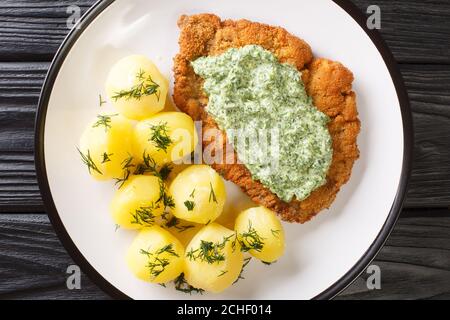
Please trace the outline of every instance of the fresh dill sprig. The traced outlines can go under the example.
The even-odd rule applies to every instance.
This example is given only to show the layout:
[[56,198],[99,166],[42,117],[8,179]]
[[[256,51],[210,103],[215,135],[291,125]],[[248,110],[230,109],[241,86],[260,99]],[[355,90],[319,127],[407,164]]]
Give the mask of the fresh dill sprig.
[[165,221],[169,221],[167,217],[168,217],[170,213],[166,211],[167,212],[163,212],[163,215],[162,213],[161,218]]
[[168,244],[157,251],[156,254],[159,255],[163,253],[167,253],[173,256],[178,257],[180,256],[175,252],[175,250],[173,248],[174,245],[172,244]]
[[164,164],[158,171],[158,166],[155,160],[149,155],[144,151],[143,156],[143,163],[139,164],[136,169],[134,173],[136,175],[142,175],[148,173],[150,173],[158,177],[162,180],[165,181],[173,170],[173,166],[170,164]]
[[103,127],[105,128],[105,132],[107,132],[111,127],[111,118],[117,116],[118,116],[118,114],[114,114],[112,115],[97,115],[97,117],[98,121],[94,123],[92,127],[95,128],[104,126]]
[[173,166],[170,164],[165,164],[160,168],[159,172],[160,178],[165,182],[171,173],[173,169]]
[[147,266],[149,269],[151,276],[154,278],[158,277],[161,273],[165,271],[166,268],[170,263],[169,259],[160,256],[165,253],[175,257],[179,257],[179,255],[175,252],[173,248],[173,244],[168,244],[160,249],[153,253],[150,252],[143,249],[140,250],[140,253],[147,256],[149,260]]
[[133,163],[134,157],[130,155],[129,154],[128,158],[124,159],[121,164],[122,166],[123,174],[122,178],[115,178],[116,182],[115,184],[120,186],[118,188],[120,189],[129,178],[131,174],[131,168],[135,167],[135,165]]
[[211,202],[211,200],[216,203],[218,203],[217,198],[215,193],[211,182],[210,183],[210,189],[209,202]]
[[243,277],[243,273],[245,268],[249,263],[251,261],[252,257],[247,257],[249,258],[244,259],[244,262],[242,268],[238,277],[233,284],[237,283],[240,279],[246,279]]
[[196,188],[195,190],[195,187],[189,196],[190,198],[194,199],[195,195]]
[[175,208],[175,203],[173,197],[168,194],[166,188],[164,181],[160,180],[159,182],[160,190],[160,194],[158,200],[155,202],[159,203],[163,203],[165,209],[168,208]]
[[275,263],[276,263],[276,261],[272,262],[269,262],[261,261],[262,263],[269,266]]
[[144,151],[142,158],[143,159],[143,163],[139,164],[134,174],[137,175],[142,175],[147,173],[151,173],[154,175],[159,177],[159,173],[157,169],[157,164],[155,160],[149,155]]
[[279,238],[280,234],[281,231],[279,230],[275,230],[271,229],[271,230],[272,235],[276,238]]
[[87,154],[83,154],[78,147],[77,149],[81,157],[83,162],[88,168],[89,174],[92,174],[92,171],[96,172],[101,175],[103,175],[104,174],[100,171],[95,163],[92,158],[89,150],[87,150]]
[[193,211],[193,210],[195,207],[195,202],[193,201],[188,200],[184,202],[185,207],[189,210],[187,211]]
[[136,76],[138,83],[134,86],[127,90],[122,90],[116,93],[112,98],[116,101],[120,99],[124,99],[128,100],[133,99],[140,100],[144,96],[148,96],[155,95],[159,102],[161,93],[158,89],[161,87],[155,82],[154,82],[151,76],[145,76],[145,72],[141,69]]
[[174,227],[179,233],[186,231],[195,227],[194,225],[183,225],[179,219],[175,217],[173,217],[164,225],[168,228]]
[[110,157],[114,155],[112,154],[113,153],[109,154],[105,152],[103,155],[103,159],[101,163],[103,164],[109,162],[111,162],[111,158]]
[[150,126],[151,134],[149,141],[153,142],[153,144],[157,147],[158,151],[162,150],[167,153],[168,148],[173,142],[169,135],[168,134],[167,122],[163,123],[158,124],[160,125],[154,125]]
[[207,262],[209,264],[219,263],[225,260],[225,256],[223,250],[228,242],[233,238],[237,238],[235,234],[228,237],[224,237],[222,242],[218,243],[215,243],[208,241],[201,240],[200,246],[196,250],[192,249],[188,252],[187,251],[186,257],[193,261],[198,259],[203,262]]
[[228,270],[222,270],[218,276],[219,277],[221,277],[228,273]]
[[101,94],[99,94],[99,106],[101,107],[108,102],[105,101],[105,99],[104,101]]
[[[143,163],[138,165],[134,173],[136,175],[142,175],[146,173],[150,173],[159,178],[159,182],[160,192],[159,197],[156,203],[163,203],[164,208],[174,208],[175,204],[174,199],[168,195],[164,181],[165,176],[170,165],[164,169],[164,166],[159,172],[156,161],[149,155],[144,151],[143,156]],[[163,173],[160,172],[163,171]]]
[[199,289],[192,286],[185,280],[184,273],[183,273],[174,280],[175,288],[178,291],[189,294],[196,293],[203,294],[204,290],[203,289]]
[[136,224],[150,226],[154,225],[156,216],[153,213],[154,210],[159,208],[159,206],[156,206],[152,203],[153,204],[147,207],[141,207],[138,209],[134,211],[136,212],[132,215],[133,219],[131,222],[132,224]]
[[241,246],[241,251],[246,252],[251,251],[249,250],[254,250],[260,253],[264,246],[264,238],[259,235],[257,231],[253,227],[251,222],[249,219],[249,223],[248,230],[242,233],[238,236],[239,242]]

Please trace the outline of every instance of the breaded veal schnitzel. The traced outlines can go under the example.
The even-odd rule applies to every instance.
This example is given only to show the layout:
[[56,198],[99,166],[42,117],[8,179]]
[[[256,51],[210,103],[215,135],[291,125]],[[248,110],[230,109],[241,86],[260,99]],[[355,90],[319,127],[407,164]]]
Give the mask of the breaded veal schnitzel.
[[[195,74],[190,62],[201,56],[219,55],[231,48],[238,48],[250,44],[259,45],[273,53],[282,63],[290,63],[300,71],[308,94],[313,100],[315,106],[330,117],[329,131],[333,141],[333,157],[326,184],[314,191],[307,199],[300,201],[295,199],[288,203],[284,202],[258,181],[253,180],[250,171],[242,164],[215,164],[211,166],[226,179],[235,183],[255,202],[274,211],[285,221],[303,223],[309,220],[322,210],[330,207],[340,189],[350,178],[353,165],[359,155],[357,140],[360,129],[355,94],[352,90],[353,74],[340,63],[320,58],[314,58],[310,46],[302,40],[288,33],[285,29],[245,20],[234,21],[230,20],[221,21],[220,17],[210,14],[200,14],[191,16],[181,16],[178,22],[181,32],[179,42],[181,51],[175,58],[174,70],[175,76],[174,100],[178,108],[189,115],[195,120],[203,120],[203,131],[213,128],[218,128],[216,123],[208,114],[205,109],[208,103],[208,99],[203,90],[203,80]],[[205,147],[212,143],[214,151],[225,150],[226,136],[223,132],[223,139],[203,142]]]

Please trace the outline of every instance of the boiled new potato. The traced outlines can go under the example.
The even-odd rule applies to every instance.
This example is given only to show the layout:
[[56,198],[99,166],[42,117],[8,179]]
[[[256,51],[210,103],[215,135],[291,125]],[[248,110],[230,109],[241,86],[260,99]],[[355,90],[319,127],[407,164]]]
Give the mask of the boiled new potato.
[[134,159],[132,156],[132,141],[133,125],[129,120],[117,114],[101,114],[92,122],[84,132],[80,140],[79,153],[91,176],[98,180],[106,180],[115,179],[120,180],[127,176],[134,166]]
[[213,222],[221,215],[226,199],[226,194],[225,183],[218,173],[207,165],[193,165],[184,170],[174,179],[169,188],[169,193],[173,198],[175,205],[171,211],[177,218],[201,224],[207,224]]
[[171,162],[178,162],[183,159],[190,156],[198,142],[198,138],[194,123],[191,117],[181,112],[163,112],[138,123],[135,129],[134,140],[134,152],[136,156],[141,156],[145,154],[154,159],[159,166]]
[[106,91],[112,103],[121,114],[131,119],[138,120],[144,119],[153,115],[164,109],[168,90],[168,81],[163,76],[151,60],[144,56],[138,55],[133,55],[124,58],[117,62],[111,69],[106,82]]
[[262,207],[256,207],[244,211],[237,217],[235,227],[236,232],[243,251],[248,252],[253,256],[264,262],[271,263],[276,261],[284,254],[285,242],[284,230],[279,220],[273,212],[266,208]]
[[121,188],[117,190],[110,205],[110,209],[113,218],[116,224],[126,229],[140,229],[147,226],[151,226],[158,222],[158,218],[163,214],[165,209],[161,193],[164,192],[164,184],[158,177],[152,176],[143,176],[131,176],[124,184]]
[[128,251],[126,258],[127,264],[135,276],[144,281],[155,283],[166,283],[173,280],[181,274],[183,270],[184,262],[183,256],[184,252],[184,247],[172,234],[158,226],[145,228],[138,234]]
[[201,229],[195,237],[191,241],[186,249],[185,260],[185,267],[184,271],[186,281],[194,287],[215,293],[221,292],[233,284],[238,278],[243,266],[243,257],[235,232],[217,224],[213,223]]

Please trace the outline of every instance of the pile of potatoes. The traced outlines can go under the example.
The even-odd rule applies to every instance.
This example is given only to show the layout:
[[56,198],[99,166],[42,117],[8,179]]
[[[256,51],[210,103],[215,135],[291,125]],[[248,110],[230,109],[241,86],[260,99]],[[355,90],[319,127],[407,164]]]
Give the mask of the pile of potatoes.
[[111,70],[105,87],[109,99],[117,113],[101,114],[90,124],[81,137],[78,151],[91,176],[98,181],[115,180],[118,188],[111,203],[110,209],[113,220],[120,228],[139,231],[126,255],[127,264],[135,276],[144,281],[153,283],[164,284],[182,276],[192,288],[218,293],[232,285],[239,277],[243,268],[245,255],[250,255],[266,263],[271,263],[283,256],[285,244],[283,227],[274,213],[263,207],[252,208],[240,213],[234,223],[234,231],[214,222],[222,215],[227,196],[224,181],[215,170],[205,165],[191,165],[179,164],[185,159],[190,158],[199,140],[193,120],[186,114],[179,112],[167,112],[168,98],[168,82],[153,63],[147,57],[134,55],[121,59]]

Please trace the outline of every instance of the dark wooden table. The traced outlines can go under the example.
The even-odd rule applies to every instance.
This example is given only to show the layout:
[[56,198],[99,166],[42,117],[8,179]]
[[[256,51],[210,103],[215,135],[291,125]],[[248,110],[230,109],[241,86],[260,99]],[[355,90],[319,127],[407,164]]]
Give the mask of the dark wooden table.
[[[355,0],[363,12],[369,5],[376,4],[381,7],[382,19],[381,33],[397,59],[408,89],[414,116],[416,145],[412,178],[404,210],[392,235],[374,263],[381,268],[382,289],[370,291],[366,285],[366,273],[337,298],[342,299],[450,299],[450,135],[450,0]],[[84,13],[95,0],[52,1],[38,0],[0,0],[0,299],[105,299],[109,297],[83,275],[81,290],[68,290],[66,286],[67,267],[73,263],[58,239],[46,215],[36,181],[33,157],[33,127],[38,98],[47,69],[58,47],[68,32],[66,24],[68,5],[78,5]]]

